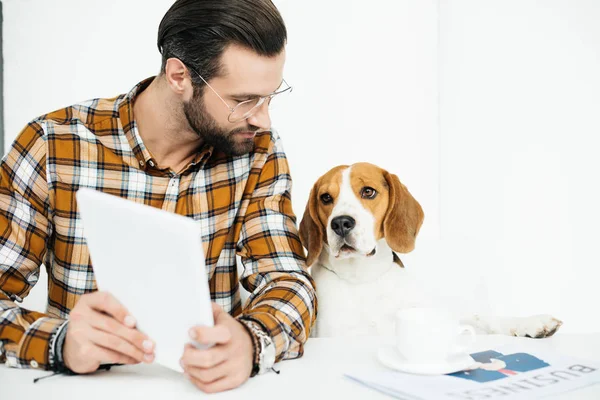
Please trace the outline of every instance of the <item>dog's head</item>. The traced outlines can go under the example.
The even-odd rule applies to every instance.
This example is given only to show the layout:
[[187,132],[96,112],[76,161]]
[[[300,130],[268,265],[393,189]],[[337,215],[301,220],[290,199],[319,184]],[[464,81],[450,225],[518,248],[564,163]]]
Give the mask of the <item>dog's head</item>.
[[366,163],[359,163],[351,166],[339,166],[332,169],[317,180],[312,189],[300,226],[301,241],[308,251],[307,264],[311,265],[317,260],[325,245],[331,255],[337,258],[348,258],[374,255],[377,250],[377,241],[383,238],[394,252],[407,253],[414,249],[416,237],[422,224],[424,216],[422,208],[396,176],[374,165]]

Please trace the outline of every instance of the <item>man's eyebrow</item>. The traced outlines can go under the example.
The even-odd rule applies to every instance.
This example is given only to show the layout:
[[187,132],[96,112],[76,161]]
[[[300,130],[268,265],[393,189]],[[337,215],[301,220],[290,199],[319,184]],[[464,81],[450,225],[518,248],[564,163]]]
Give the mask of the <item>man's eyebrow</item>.
[[282,85],[284,81],[282,80],[281,82],[275,90],[270,93],[266,94],[248,93],[243,93],[233,94],[229,97],[240,99],[261,97],[265,97],[276,92]]
[[238,94],[233,94],[229,97],[242,99],[247,98],[253,98],[260,97],[264,96],[259,94],[253,93],[242,93]]

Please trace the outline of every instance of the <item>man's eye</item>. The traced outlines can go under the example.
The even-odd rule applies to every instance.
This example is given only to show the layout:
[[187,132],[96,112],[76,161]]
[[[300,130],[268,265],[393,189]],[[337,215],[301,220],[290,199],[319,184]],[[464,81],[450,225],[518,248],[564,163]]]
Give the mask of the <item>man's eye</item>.
[[376,197],[377,193],[378,192],[374,189],[370,187],[363,187],[361,191],[361,197],[367,199],[372,199]]
[[333,199],[330,194],[326,193],[325,193],[320,196],[321,201],[325,204],[331,204],[333,201]]

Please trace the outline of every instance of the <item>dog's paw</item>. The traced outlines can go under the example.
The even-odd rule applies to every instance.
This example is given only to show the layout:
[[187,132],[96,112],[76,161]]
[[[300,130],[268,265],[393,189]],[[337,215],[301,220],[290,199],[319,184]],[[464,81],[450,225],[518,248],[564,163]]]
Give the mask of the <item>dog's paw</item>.
[[563,322],[549,315],[538,315],[529,317],[522,318],[518,321],[517,326],[511,329],[510,331],[513,336],[533,338],[543,338],[552,336],[559,328]]

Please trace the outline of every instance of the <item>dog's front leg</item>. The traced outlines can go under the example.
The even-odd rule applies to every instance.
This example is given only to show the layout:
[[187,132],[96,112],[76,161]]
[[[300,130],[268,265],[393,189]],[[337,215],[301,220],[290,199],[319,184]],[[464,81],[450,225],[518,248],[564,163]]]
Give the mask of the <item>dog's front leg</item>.
[[473,326],[479,334],[500,334],[520,337],[543,338],[552,336],[559,328],[563,324],[561,321],[549,315],[538,315],[527,317],[505,317],[477,315],[471,315],[460,319],[461,323]]

